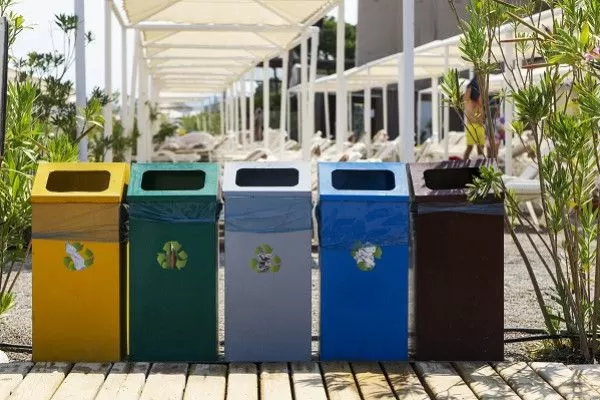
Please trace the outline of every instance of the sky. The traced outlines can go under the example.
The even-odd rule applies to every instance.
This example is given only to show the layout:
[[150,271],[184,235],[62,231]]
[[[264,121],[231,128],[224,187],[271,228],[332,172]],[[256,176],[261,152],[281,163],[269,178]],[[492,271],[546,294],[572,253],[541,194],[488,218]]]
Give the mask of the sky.
[[[31,51],[44,52],[63,48],[62,36],[54,23],[54,16],[61,13],[74,14],[74,0],[18,0],[13,10],[24,17],[26,25],[32,27],[20,35],[12,51],[13,55],[21,58]],[[85,30],[94,32],[95,40],[86,49],[86,90],[89,94],[94,86],[104,87],[104,0],[85,0]],[[113,15],[112,22],[112,70],[112,82],[113,90],[121,90],[121,28]],[[358,8],[356,3],[360,0],[346,0],[346,21],[356,25]],[[133,42],[133,33],[130,29],[128,36],[128,49],[131,50]],[[132,60],[128,59],[128,75],[130,80]],[[69,77],[74,78],[74,71],[70,71]],[[330,14],[336,16],[336,9]],[[132,57],[132,51],[127,53]]]

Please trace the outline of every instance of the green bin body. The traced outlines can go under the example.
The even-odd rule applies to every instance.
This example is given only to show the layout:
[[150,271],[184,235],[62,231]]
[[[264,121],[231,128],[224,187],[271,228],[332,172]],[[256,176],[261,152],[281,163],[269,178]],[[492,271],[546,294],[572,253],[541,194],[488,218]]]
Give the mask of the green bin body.
[[134,361],[215,361],[217,357],[217,281],[218,249],[217,218],[220,206],[217,200],[219,168],[217,164],[202,163],[186,164],[133,164],[128,196],[130,208],[129,326],[129,360]]

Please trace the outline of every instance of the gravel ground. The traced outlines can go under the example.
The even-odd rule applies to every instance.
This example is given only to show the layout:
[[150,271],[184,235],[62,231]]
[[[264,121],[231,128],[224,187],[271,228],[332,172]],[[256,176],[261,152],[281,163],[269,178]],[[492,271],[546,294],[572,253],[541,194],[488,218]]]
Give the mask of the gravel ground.
[[[543,329],[542,317],[535,298],[530,280],[516,247],[508,234],[505,234],[505,328],[536,328]],[[15,287],[16,301],[16,307],[8,313],[0,323],[0,343],[21,344],[31,345],[31,268],[27,265]],[[505,349],[505,360],[529,360],[527,348],[531,344],[506,344]],[[318,336],[318,297],[319,277],[318,270],[314,267],[313,272],[313,335]],[[220,285],[219,290],[220,303],[219,328],[220,340],[223,341],[223,268],[219,268]],[[533,266],[539,273],[538,277],[542,290],[550,288],[551,282],[544,272],[543,267],[539,263]],[[8,353],[10,360],[26,360],[30,358],[30,353]],[[506,338],[518,337],[520,334],[505,334]],[[317,344],[313,342],[313,352],[317,351]],[[525,239],[525,234],[518,235]]]

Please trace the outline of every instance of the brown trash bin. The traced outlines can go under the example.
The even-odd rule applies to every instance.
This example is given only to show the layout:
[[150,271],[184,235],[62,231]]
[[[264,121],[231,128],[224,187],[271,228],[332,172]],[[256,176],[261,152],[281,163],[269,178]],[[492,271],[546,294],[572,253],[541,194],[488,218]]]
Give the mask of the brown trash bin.
[[467,199],[467,186],[480,172],[480,167],[491,164],[487,161],[444,161],[446,162],[409,165],[413,220],[413,248],[415,271],[415,321],[416,359],[424,361],[503,361],[503,330],[504,306],[503,301],[504,245],[504,213],[503,200],[492,195],[479,202],[469,203]]

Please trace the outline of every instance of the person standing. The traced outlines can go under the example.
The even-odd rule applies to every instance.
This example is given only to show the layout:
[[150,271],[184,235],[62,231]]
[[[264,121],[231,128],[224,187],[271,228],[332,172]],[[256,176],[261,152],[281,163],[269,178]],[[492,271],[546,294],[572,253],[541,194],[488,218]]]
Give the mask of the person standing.
[[464,111],[466,119],[465,131],[466,139],[466,149],[464,155],[464,160],[468,160],[475,145],[477,148],[477,152],[479,156],[484,156],[484,149],[486,141],[484,124],[485,120],[482,99],[476,75],[468,85],[463,97],[464,105]]

